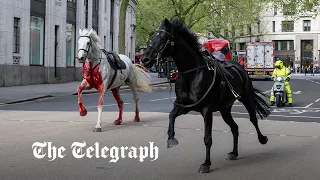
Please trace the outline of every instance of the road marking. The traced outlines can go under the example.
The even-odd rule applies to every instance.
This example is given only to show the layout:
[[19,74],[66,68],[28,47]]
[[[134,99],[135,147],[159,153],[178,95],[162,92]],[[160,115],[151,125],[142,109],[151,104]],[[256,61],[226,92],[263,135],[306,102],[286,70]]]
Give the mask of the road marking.
[[228,133],[230,131],[224,131],[222,132]]
[[[103,107],[117,106],[117,104],[106,104],[108,105],[103,105]],[[88,106],[90,107],[86,107],[89,108],[95,108],[98,106]],[[124,105],[129,105],[132,103],[124,103]]]
[[320,100],[320,98],[315,101],[315,102],[319,102]]
[[304,107],[307,108],[308,108],[314,104],[315,103],[311,103],[308,105]]
[[318,139],[320,137],[314,136],[312,137]]
[[298,92],[293,92],[293,94],[301,94],[303,92],[301,91],[296,91]]
[[[312,116],[295,116],[281,115],[275,115],[271,114],[268,116],[281,117],[296,118],[305,118],[316,119],[320,119],[320,117]],[[246,115],[249,113],[237,112],[231,112],[234,114]]]
[[255,135],[257,133],[250,133],[250,135]]
[[280,137],[286,137],[288,135],[280,134]]
[[[306,107],[285,107],[287,109],[306,109]],[[231,106],[241,107],[244,107],[244,105],[240,104],[235,104]],[[320,110],[320,108],[317,108],[307,107],[309,109]]]
[[144,125],[142,126],[147,127],[149,125]]
[[173,99],[177,97],[171,97],[169,98],[164,98],[151,100],[149,101],[154,102],[163,100],[167,100],[171,98]]
[[198,131],[202,129],[196,129]]

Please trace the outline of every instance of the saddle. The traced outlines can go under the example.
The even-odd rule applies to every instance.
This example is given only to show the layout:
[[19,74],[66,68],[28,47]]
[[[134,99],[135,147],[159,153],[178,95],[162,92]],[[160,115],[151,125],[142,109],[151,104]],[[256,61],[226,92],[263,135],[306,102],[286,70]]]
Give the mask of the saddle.
[[126,69],[126,65],[120,58],[116,52],[112,51],[106,51],[105,49],[101,49],[101,50],[105,55],[111,67],[112,68],[116,70]]
[[223,59],[218,59],[214,56],[207,50],[204,50],[202,54],[203,54],[204,61],[206,62],[209,70],[216,70],[220,72],[222,78],[221,80],[220,89],[222,93],[221,98],[222,98],[226,89],[226,85],[230,89],[235,98],[237,99],[241,98],[233,89],[233,88],[227,76],[229,76],[232,78],[234,77],[229,73],[227,69],[236,67],[231,63],[229,63]]

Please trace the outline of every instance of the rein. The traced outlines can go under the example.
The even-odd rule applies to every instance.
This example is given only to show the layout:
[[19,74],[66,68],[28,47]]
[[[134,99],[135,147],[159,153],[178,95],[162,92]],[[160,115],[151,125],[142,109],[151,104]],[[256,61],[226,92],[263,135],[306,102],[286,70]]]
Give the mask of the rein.
[[[204,94],[200,100],[195,103],[188,105],[181,104],[176,102],[177,101],[175,101],[174,105],[175,104],[182,107],[183,108],[190,108],[195,106],[201,103],[207,95],[208,95],[212,88],[215,83],[216,77],[217,69],[215,69],[214,72],[214,76],[212,82],[210,86],[207,90],[205,94]],[[214,61],[215,68],[216,66],[215,62],[216,63],[218,63]],[[197,68],[198,69],[201,67]]]

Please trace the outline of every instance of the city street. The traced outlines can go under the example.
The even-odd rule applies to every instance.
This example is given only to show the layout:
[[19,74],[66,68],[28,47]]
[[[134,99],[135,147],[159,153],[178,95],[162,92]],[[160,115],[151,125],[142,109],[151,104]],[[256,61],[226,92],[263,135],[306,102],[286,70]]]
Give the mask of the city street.
[[[232,135],[229,128],[222,120],[219,112],[214,113],[213,134],[213,143],[211,151],[212,166],[210,174],[198,174],[197,170],[204,161],[205,157],[205,146],[203,142],[203,118],[194,112],[177,118],[176,125],[176,137],[179,141],[179,145],[170,149],[166,147],[168,119],[168,115],[172,108],[175,96],[173,83],[171,95],[169,84],[155,85],[152,93],[139,93],[140,99],[141,122],[134,123],[134,106],[131,91],[124,89],[120,93],[125,103],[123,121],[121,126],[112,125],[118,114],[118,108],[110,91],[105,97],[102,119],[102,133],[96,133],[92,131],[97,119],[97,106],[98,94],[83,94],[84,104],[88,111],[87,117],[79,117],[76,95],[68,95],[44,99],[36,101],[0,106],[0,179],[122,179],[230,179],[249,180],[294,179],[315,180],[319,179],[320,158],[318,154],[320,147],[320,78],[306,78],[302,76],[291,80],[294,107],[275,108],[268,118],[259,121],[262,133],[268,136],[269,140],[268,144],[264,145],[259,144],[255,130],[248,118],[247,112],[240,102],[236,102],[232,110],[236,122],[239,126],[240,135],[239,140],[239,159],[235,161],[226,161],[225,158],[228,152],[232,151]],[[72,155],[71,144],[75,142],[86,142],[87,146],[93,146],[95,142],[99,142],[100,146],[117,147],[125,146],[132,147],[148,146],[149,142],[154,142],[155,146],[159,147],[159,157],[154,161],[147,157],[142,163],[137,159],[124,158],[115,163],[110,163],[110,157],[105,158],[89,158],[75,159]],[[32,143],[50,141],[54,147],[65,146],[65,158],[60,158],[50,161],[48,157],[37,159],[33,156]],[[269,94],[273,81],[253,81],[254,86]]]

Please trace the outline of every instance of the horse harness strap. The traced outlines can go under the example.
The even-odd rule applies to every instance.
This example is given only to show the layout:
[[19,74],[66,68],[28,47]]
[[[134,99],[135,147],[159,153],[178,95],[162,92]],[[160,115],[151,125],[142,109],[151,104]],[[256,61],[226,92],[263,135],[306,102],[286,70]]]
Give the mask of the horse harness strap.
[[203,97],[198,101],[195,103],[188,105],[178,104],[180,103],[175,102],[175,104],[182,107],[183,108],[190,108],[195,106],[201,103],[208,94],[212,88],[215,83],[216,77],[216,71],[217,73],[216,69],[214,72],[214,76],[212,82],[210,86],[207,90]]

